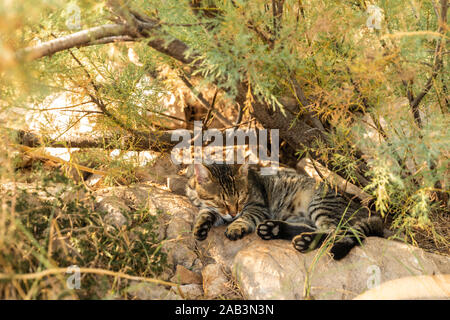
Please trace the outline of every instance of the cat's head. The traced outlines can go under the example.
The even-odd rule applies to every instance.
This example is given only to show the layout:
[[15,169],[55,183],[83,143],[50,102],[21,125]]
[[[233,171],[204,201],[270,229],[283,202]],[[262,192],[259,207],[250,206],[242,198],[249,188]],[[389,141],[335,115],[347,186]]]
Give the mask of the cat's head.
[[188,195],[191,199],[197,197],[200,201],[201,207],[209,209],[219,214],[225,221],[230,221],[236,218],[242,210],[247,199],[248,193],[247,180],[248,168],[247,164],[240,165],[214,164],[209,165],[197,164],[193,164],[190,169],[191,173],[191,177],[188,187]]

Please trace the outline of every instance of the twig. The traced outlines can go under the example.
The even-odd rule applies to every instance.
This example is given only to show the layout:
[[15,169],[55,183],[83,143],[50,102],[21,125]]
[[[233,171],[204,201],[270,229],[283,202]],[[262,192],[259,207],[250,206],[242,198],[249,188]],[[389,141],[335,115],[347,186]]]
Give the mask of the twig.
[[95,110],[61,110],[61,112],[74,112],[90,114],[95,114],[93,113],[99,114],[103,114],[103,112]]
[[304,93],[304,92],[297,80],[292,76],[290,76],[289,79],[293,88],[293,93],[297,101],[300,106],[307,114],[310,118],[313,125],[322,132],[325,132],[325,129],[322,123],[319,119],[316,112],[315,111],[311,111],[307,108],[311,103]]
[[254,118],[248,121],[243,122],[237,125],[233,125],[228,127],[221,128],[218,130],[222,131],[233,128],[236,128],[246,124],[249,124],[257,120]]
[[168,118],[182,122],[186,122],[186,120],[181,118],[180,118],[170,115],[154,110],[146,108],[145,110]]
[[273,33],[272,44],[274,45],[276,39],[277,39],[279,32],[281,29],[281,20],[283,11],[284,1],[285,0],[272,0],[272,5],[273,25]]
[[85,117],[89,114],[87,113],[85,113],[77,119],[71,124],[61,133],[55,138],[51,140],[56,140],[58,139],[65,134],[77,124]]
[[[62,107],[48,108],[44,109],[34,108],[27,108],[27,110],[37,111],[46,112],[44,111],[60,110],[73,108],[79,106],[86,104],[91,103],[91,101],[86,101],[81,103],[68,106]],[[70,111],[69,109],[68,111]]]
[[[117,125],[128,132],[137,137],[141,137],[142,133],[135,130],[131,128],[118,119],[117,117],[108,110],[103,102],[100,97],[95,96],[88,92],[87,93],[93,102],[97,105],[103,114],[109,118]],[[100,95],[100,91],[94,80],[80,60],[75,56],[73,52],[69,49],[68,51],[73,58],[82,69],[85,73],[94,90],[98,96]]]
[[413,111],[414,117],[417,123],[421,128],[421,122],[420,115],[418,110],[418,106],[423,98],[429,91],[431,89],[433,80],[436,78],[439,72],[443,65],[442,56],[443,51],[445,44],[445,29],[444,25],[446,25],[448,4],[447,0],[441,0],[441,12],[440,25],[438,31],[442,36],[437,42],[434,57],[433,68],[432,73],[428,79],[426,83],[424,88],[411,103],[411,107]]
[[[146,282],[160,284],[177,288],[178,284],[157,279],[144,277],[134,276],[130,275],[120,272],[116,272],[108,270],[97,268],[80,268],[76,270],[81,273],[103,275],[111,276],[130,280]],[[67,273],[68,269],[66,268],[53,268],[34,273],[20,274],[12,274],[0,273],[0,280],[24,280],[22,281],[38,279],[48,276],[55,275]]]
[[432,73],[428,79],[422,91],[414,98],[411,93],[408,93],[408,97],[415,121],[419,128],[423,127],[422,126],[422,122],[419,111],[419,105],[422,100],[425,96],[430,90],[432,86],[433,82],[439,73],[442,68],[443,64],[443,59],[442,59],[445,46],[445,36],[447,19],[448,1],[446,0],[441,0],[441,9],[440,16],[434,1],[432,1],[433,7],[438,18],[439,27],[437,32],[442,36],[437,40],[433,62],[433,66]]
[[244,107],[240,105],[242,104],[237,103],[238,107],[239,107],[238,114],[237,118],[235,122],[235,127],[238,127],[240,124],[242,120],[243,116],[243,113]]
[[252,21],[251,20],[248,24],[247,22],[247,28],[254,31],[260,38],[265,44],[269,45],[270,48],[273,48],[273,40],[265,35],[262,31],[258,29],[258,27],[254,25]]
[[218,93],[218,89],[216,89],[215,94],[214,93],[213,99],[211,103],[210,108],[207,113],[203,121],[202,125],[202,129],[205,130],[206,130],[209,125],[208,123],[210,119],[211,115],[214,110],[214,107],[216,102],[216,98]]

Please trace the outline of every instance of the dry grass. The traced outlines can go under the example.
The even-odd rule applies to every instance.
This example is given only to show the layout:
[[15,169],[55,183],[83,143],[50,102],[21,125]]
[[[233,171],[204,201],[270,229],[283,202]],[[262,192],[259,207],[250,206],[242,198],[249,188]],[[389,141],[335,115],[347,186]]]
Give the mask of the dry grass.
[[[2,201],[0,220],[0,271],[0,299],[98,299],[110,297],[127,299],[131,297],[125,291],[130,281],[152,282],[168,286],[176,285],[156,278],[166,268],[166,256],[159,249],[157,217],[150,214],[147,209],[143,208],[127,213],[128,225],[119,229],[105,223],[104,218],[105,213],[96,211],[94,197],[87,191],[56,171],[50,173],[41,168],[34,171],[36,188],[18,188],[11,190],[1,189]],[[72,290],[68,287],[67,278],[72,274],[66,274],[67,268],[73,265],[79,266],[81,274],[81,289]],[[7,182],[3,178],[2,187]]]

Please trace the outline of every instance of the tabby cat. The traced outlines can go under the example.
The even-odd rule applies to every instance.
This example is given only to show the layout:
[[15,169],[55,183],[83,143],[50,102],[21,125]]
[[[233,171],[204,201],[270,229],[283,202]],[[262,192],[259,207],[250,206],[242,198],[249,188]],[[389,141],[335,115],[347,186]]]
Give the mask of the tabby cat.
[[186,193],[192,203],[200,209],[193,231],[196,240],[205,240],[211,227],[225,223],[229,224],[225,232],[226,237],[231,240],[237,240],[255,231],[263,240],[278,239],[292,240],[293,247],[301,252],[307,252],[318,247],[331,235],[336,235],[331,248],[334,259],[338,260],[342,258],[366,236],[383,236],[383,225],[380,216],[369,215],[369,211],[354,201],[350,201],[324,183],[317,184],[313,178],[299,174],[294,169],[281,169],[274,175],[261,175],[257,168],[246,164],[240,165],[214,164],[210,165],[194,164],[188,168],[189,181],[186,188]]

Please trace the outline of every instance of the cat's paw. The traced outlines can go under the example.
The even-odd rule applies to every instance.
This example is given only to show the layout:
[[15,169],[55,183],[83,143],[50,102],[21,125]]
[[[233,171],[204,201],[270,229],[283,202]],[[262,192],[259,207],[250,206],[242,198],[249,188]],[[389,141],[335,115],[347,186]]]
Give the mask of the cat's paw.
[[357,243],[354,239],[349,238],[345,238],[343,239],[338,241],[333,244],[330,251],[332,254],[334,259],[336,260],[340,260],[346,256],[350,251]]
[[211,227],[211,225],[210,225],[206,223],[202,224],[197,224],[194,226],[193,233],[196,240],[202,241],[206,239],[209,231]]
[[316,249],[323,241],[326,238],[327,234],[319,232],[305,232],[296,236],[292,239],[292,243],[295,249],[303,253]]
[[243,221],[236,220],[228,226],[225,232],[225,236],[230,240],[237,240],[242,238],[246,235],[252,232],[253,230],[249,224]]
[[278,239],[280,238],[280,232],[281,224],[282,222],[274,220],[265,220],[257,226],[257,231],[258,236],[265,240]]
[[196,240],[202,241],[206,239],[209,231],[211,228],[213,224],[213,219],[209,218],[211,217],[207,215],[203,216],[200,216],[196,223],[195,224],[193,229],[193,233]]

